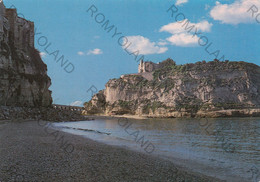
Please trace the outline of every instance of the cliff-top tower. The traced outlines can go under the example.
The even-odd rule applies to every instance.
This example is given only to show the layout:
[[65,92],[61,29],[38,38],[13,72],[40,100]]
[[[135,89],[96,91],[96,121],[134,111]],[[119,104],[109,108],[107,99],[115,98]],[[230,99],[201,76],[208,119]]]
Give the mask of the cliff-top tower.
[[138,73],[140,73],[144,72],[144,64],[143,60],[141,60],[138,67]]
[[138,68],[138,73],[152,72],[153,71],[156,69],[157,69],[161,66],[158,64],[154,63],[150,61],[149,62],[145,62],[142,60],[141,60],[139,65]]

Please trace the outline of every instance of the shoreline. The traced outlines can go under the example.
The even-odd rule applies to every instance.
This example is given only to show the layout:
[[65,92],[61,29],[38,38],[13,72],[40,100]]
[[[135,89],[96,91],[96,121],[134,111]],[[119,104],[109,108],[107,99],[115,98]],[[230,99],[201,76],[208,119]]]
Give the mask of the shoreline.
[[[174,152],[166,155],[157,151],[156,151],[149,154],[147,155],[162,159],[172,162],[175,165],[181,168],[185,169],[190,172],[203,174],[203,175],[207,176],[214,177],[218,176],[220,181],[221,180],[242,182],[250,181],[244,175],[244,173],[240,173],[236,174],[231,169],[227,168],[227,165],[218,165],[223,162],[211,158],[210,162],[214,161],[218,161],[219,163],[215,163],[212,165],[208,162],[210,161],[200,160],[196,160],[196,158],[188,157],[183,157],[183,153]],[[143,149],[145,148],[136,149],[141,146],[138,145],[137,148],[132,146],[126,147],[127,143],[122,142],[122,144],[120,141],[120,144],[108,142],[105,140],[101,140],[95,137],[88,136],[88,134],[83,134],[84,137],[101,143],[126,149],[132,151],[136,152],[140,152],[146,154],[147,151]],[[101,117],[96,117],[96,121],[109,119],[116,120],[117,117],[111,117],[99,116]],[[65,132],[72,133],[73,135],[80,136],[76,132],[66,131],[65,129]],[[143,123],[147,122],[144,119]],[[158,146],[155,147],[158,149]],[[134,120],[133,118],[132,121]],[[136,130],[131,130],[134,131]]]
[[[15,165],[17,175],[24,176],[25,181],[46,180],[65,181],[69,180],[84,181],[174,181],[178,179],[183,179],[193,181],[221,181],[221,180],[203,175],[199,173],[194,173],[178,166],[169,161],[150,155],[145,154],[120,147],[104,144],[85,138],[60,131],[49,129],[43,128],[43,120],[40,125],[35,121],[30,121],[18,123],[10,122],[5,122],[0,125],[0,160],[2,161],[0,165],[1,169],[5,169],[12,165]],[[74,149],[72,153],[65,152],[54,139],[54,135],[55,131],[60,136],[64,136],[66,142],[73,145]],[[1,171],[0,180],[4,181],[10,178],[10,171],[5,172]]]
[[229,109],[225,110],[207,111],[198,111],[197,114],[193,115],[191,113],[185,112],[176,112],[159,114],[139,115],[133,115],[129,114],[119,115],[99,114],[94,115],[96,114],[85,115],[83,116],[90,117],[100,117],[117,118],[124,117],[130,119],[141,119],[160,118],[224,118],[243,117],[260,117],[260,109]]
[[112,119],[119,118],[125,118],[139,120],[145,120],[150,118],[148,117],[135,115],[131,115],[125,114],[127,115],[86,115],[86,117],[97,119],[101,119],[112,118]]
[[182,111],[166,112],[158,113],[156,112],[152,114],[141,115],[125,114],[121,115],[117,114],[118,115],[106,114],[91,114],[87,115],[86,113],[77,112],[68,110],[61,110],[55,109],[51,107],[46,108],[42,107],[24,107],[4,106],[0,106],[0,120],[10,120],[14,121],[19,120],[36,120],[40,119],[45,120],[52,122],[80,121],[92,120],[95,118],[118,118],[122,117],[130,119],[142,120],[154,118],[159,118],[163,119],[172,118],[220,118],[243,117],[260,117],[260,108],[250,109],[230,109],[226,110],[206,111],[199,111],[195,114],[192,114],[186,111]]

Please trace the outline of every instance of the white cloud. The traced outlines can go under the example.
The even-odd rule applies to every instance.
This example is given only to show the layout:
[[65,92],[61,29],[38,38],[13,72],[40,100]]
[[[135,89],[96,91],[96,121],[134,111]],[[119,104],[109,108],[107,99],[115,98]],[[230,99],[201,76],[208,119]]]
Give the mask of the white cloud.
[[74,102],[73,102],[69,105],[72,106],[80,106],[84,103],[81,101],[76,101]]
[[[127,51],[132,53],[138,51],[139,51],[139,54],[147,55],[150,54],[160,54],[165,52],[169,49],[166,47],[162,47],[158,46],[155,42],[151,42],[149,39],[139,35],[137,36],[127,36],[128,42],[130,43],[126,43],[126,41],[125,39],[123,44],[127,44],[123,48],[127,48]],[[131,42],[131,44],[128,48],[128,46]]]
[[180,5],[188,2],[188,0],[177,0],[175,4],[177,6],[179,6]]
[[188,47],[195,46],[199,43],[198,42],[199,37],[197,35],[193,36],[192,34],[186,33],[182,33],[178,34],[175,34],[165,40],[169,41],[172,44],[177,46]]
[[[213,25],[214,24],[212,24],[205,20],[202,21],[197,23],[192,23],[187,19],[186,19],[181,22],[178,22],[170,23],[161,27],[160,32],[167,32],[173,35],[165,40],[169,42],[169,43],[173,45],[185,47],[189,47],[198,45],[198,42],[199,38],[196,34],[195,37],[193,34],[195,31],[200,32],[210,32]],[[162,39],[160,42],[162,42],[163,43]]]
[[81,51],[80,52],[79,50],[78,55],[82,56],[86,54],[85,53]]
[[[181,22],[177,22],[171,23],[162,27],[161,26],[160,32],[168,32],[172,34],[180,33],[184,33],[188,31],[188,30],[189,29],[185,30],[186,26],[185,23],[186,22],[190,20],[186,19]],[[194,26],[194,30],[196,27],[198,31],[199,30],[203,32],[210,32],[213,25],[214,24],[207,22],[209,21],[204,20],[198,23],[193,23],[189,22],[189,25],[187,27]]]
[[251,23],[255,21],[255,20],[252,16],[252,11],[250,12],[247,11],[254,5],[258,7],[260,7],[260,1],[258,0],[236,0],[234,3],[230,4],[221,4],[221,3],[217,1],[215,6],[214,6],[210,12],[211,17],[215,20],[218,20],[222,22],[220,23],[231,24],[236,25],[240,23]]
[[77,52],[77,54],[81,56],[90,55],[98,55],[103,54],[103,51],[101,49],[95,48],[97,49],[90,50],[89,49],[86,53],[82,51]]
[[160,39],[158,43],[156,43],[160,46],[164,46],[168,44],[168,42],[164,40]]
[[206,4],[205,6],[205,10],[206,10],[210,9],[210,5]]
[[47,54],[44,52],[40,52],[40,54],[41,58],[45,58]]
[[97,49],[89,50],[87,53],[87,55],[98,55],[103,54],[103,51],[101,49],[95,48]]

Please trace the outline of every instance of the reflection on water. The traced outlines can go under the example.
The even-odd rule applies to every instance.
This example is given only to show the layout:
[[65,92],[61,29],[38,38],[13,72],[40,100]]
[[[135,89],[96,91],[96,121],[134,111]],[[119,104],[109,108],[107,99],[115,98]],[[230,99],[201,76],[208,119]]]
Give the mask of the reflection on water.
[[[55,126],[59,127],[63,127],[63,130],[71,133],[88,137],[92,139],[114,145],[124,146],[135,150],[144,151],[145,146],[142,146],[146,141],[154,146],[153,154],[160,155],[170,160],[179,159],[185,160],[188,165],[193,162],[200,165],[196,171],[215,176],[209,172],[211,167],[215,174],[221,175],[222,179],[229,179],[228,176],[238,176],[249,181],[259,181],[260,176],[258,170],[260,170],[260,155],[259,138],[260,118],[219,118],[217,119],[157,119],[137,120],[129,119],[127,124],[118,123],[118,119],[109,119],[78,122],[56,123]],[[201,166],[208,166],[206,173]],[[69,129],[70,128],[81,128],[84,130]],[[92,132],[85,131],[84,129],[96,131]],[[142,137],[141,143],[136,141]],[[109,135],[105,135],[101,133],[112,133]]]

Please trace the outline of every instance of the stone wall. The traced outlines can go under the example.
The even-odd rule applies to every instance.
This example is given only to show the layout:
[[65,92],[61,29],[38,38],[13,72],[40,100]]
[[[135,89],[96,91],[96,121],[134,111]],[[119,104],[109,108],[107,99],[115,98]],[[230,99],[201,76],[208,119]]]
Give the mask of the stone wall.
[[32,120],[34,121],[39,120],[50,121],[54,122],[65,121],[85,121],[90,120],[89,118],[85,117],[81,114],[81,111],[73,110],[68,110],[56,109],[51,107],[45,108],[47,107],[40,107],[36,108],[24,107],[0,106],[0,121],[3,120],[8,120],[14,122],[20,122]]
[[16,9],[6,9],[5,16],[9,23],[10,29],[9,28],[10,35],[8,35],[12,37],[15,47],[19,49],[22,49],[30,47],[34,47],[34,23],[26,20],[17,16],[17,12]]

